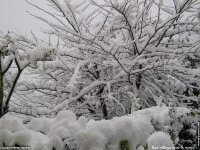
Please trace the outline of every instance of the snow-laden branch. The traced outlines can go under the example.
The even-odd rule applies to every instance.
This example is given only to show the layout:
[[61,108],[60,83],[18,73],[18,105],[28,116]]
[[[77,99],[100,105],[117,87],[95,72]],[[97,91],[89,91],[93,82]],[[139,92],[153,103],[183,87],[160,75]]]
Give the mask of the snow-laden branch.
[[94,82],[90,85],[86,87],[82,90],[80,92],[77,96],[71,98],[66,100],[60,104],[56,106],[53,110],[53,112],[57,112],[64,108],[69,107],[67,106],[74,102],[78,99],[86,94],[96,87],[102,85],[107,85],[107,83],[103,81],[96,81]]

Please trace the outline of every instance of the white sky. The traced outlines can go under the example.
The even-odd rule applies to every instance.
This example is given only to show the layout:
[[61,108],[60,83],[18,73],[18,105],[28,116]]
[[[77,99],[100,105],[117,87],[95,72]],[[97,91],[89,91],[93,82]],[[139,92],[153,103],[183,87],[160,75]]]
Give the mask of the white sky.
[[[33,11],[35,15],[35,9],[31,6],[26,3],[25,0],[0,0],[0,31],[2,31],[5,33],[9,30],[17,32],[19,32],[22,34],[29,35],[31,31],[31,29],[34,33],[42,35],[41,34],[41,31],[40,33],[41,28],[45,28],[46,24],[45,24],[39,20],[38,20],[26,13],[26,10]],[[33,0],[31,1],[40,6],[45,6],[45,0]]]
[[[5,33],[9,30],[17,32],[21,34],[30,35],[31,30],[37,35],[44,37],[43,36],[45,35],[41,34],[41,29],[49,28],[48,27],[48,25],[47,25],[41,21],[29,15],[26,11],[27,10],[31,12],[33,12],[34,15],[38,15],[41,16],[41,12],[29,5],[24,1],[26,0],[0,0],[0,31],[2,31]],[[28,0],[39,6],[48,10],[49,7],[47,5],[46,0]],[[171,0],[164,0],[165,3],[171,3]]]

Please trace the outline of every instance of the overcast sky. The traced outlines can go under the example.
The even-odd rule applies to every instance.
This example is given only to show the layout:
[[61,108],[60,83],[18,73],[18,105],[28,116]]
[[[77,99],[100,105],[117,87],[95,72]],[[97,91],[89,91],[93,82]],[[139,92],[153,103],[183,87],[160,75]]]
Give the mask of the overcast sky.
[[[40,34],[40,30],[46,26],[45,24],[29,15],[30,14],[26,13],[26,10],[33,11],[35,15],[35,9],[31,6],[26,3],[25,0],[0,0],[0,31],[6,32],[9,30],[16,31],[14,32],[19,32],[23,34],[30,34],[30,32],[31,30],[37,34]],[[42,7],[46,5],[45,0],[31,0],[38,5],[42,6]]]
[[[9,30],[13,31],[18,32],[21,34],[30,35],[31,29],[36,35],[40,34],[39,35],[43,36],[41,33],[41,29],[44,29],[48,27],[48,25],[47,25],[41,21],[31,16],[27,13],[26,12],[27,10],[33,13],[33,14],[41,16],[41,12],[31,6],[24,1],[26,0],[0,0],[0,31],[2,31],[5,33]],[[45,0],[28,0],[39,6],[48,10],[47,1]],[[166,2],[168,3],[172,1],[170,0],[164,0],[165,4]]]

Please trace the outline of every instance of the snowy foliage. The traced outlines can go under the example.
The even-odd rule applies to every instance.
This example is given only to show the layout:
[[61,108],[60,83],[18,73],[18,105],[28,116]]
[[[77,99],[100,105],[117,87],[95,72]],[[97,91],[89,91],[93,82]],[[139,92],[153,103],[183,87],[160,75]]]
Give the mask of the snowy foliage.
[[[156,121],[158,125],[162,126],[166,128],[171,128],[170,119],[174,119],[169,116],[169,110],[172,108],[164,107],[154,107],[134,112],[130,116],[116,117],[110,120],[102,120],[98,121],[92,120],[88,120],[86,117],[82,116],[77,119],[74,113],[70,111],[60,111],[55,118],[35,118],[26,124],[23,124],[21,120],[17,118],[13,117],[2,118],[0,121],[0,146],[29,146],[33,150],[51,150],[53,147],[57,150],[71,149],[90,150],[121,150],[121,148],[123,141],[127,141],[130,150],[135,150],[139,147],[148,147],[148,150],[152,150],[152,146],[159,147],[165,146],[168,147],[173,147],[174,143],[170,139],[170,135],[167,131],[157,130],[155,126],[152,122],[152,120]],[[190,113],[190,109],[181,108],[177,108],[177,112],[176,117],[181,117],[185,116]],[[179,126],[181,131],[182,126]]]

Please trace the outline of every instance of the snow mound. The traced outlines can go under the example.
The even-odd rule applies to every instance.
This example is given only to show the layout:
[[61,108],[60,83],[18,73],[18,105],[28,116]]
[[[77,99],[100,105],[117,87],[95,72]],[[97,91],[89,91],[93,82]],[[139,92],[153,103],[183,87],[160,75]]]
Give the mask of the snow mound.
[[77,133],[76,132],[85,127],[87,120],[85,117],[80,117],[77,121],[77,119],[74,113],[70,111],[66,110],[67,111],[60,111],[55,118],[35,118],[31,120],[32,121],[28,123],[27,127],[31,130],[38,132],[41,132],[47,134],[51,137],[51,136],[56,135],[60,137],[61,138],[66,138],[69,136],[73,136]]
[[0,146],[3,147],[5,145],[10,147],[15,146],[31,147],[31,150],[48,150],[52,148],[52,145],[50,139],[46,136],[38,132],[35,132],[27,129],[23,130],[20,130],[14,133],[11,132],[6,129],[0,131]]
[[[31,120],[28,124],[24,125],[21,120],[13,117],[7,118],[2,118],[0,121],[0,146],[13,146],[17,145],[22,146],[30,146],[32,150],[50,150],[52,149],[61,150],[65,147],[68,147],[70,149],[75,149],[78,147],[82,150],[102,150],[106,149],[111,150],[121,150],[125,146],[132,150],[143,150],[146,145],[148,145],[149,150],[151,150],[153,146],[156,147],[160,147],[164,146],[169,147],[174,147],[173,143],[170,138],[171,137],[160,130],[157,130],[154,123],[164,126],[170,127],[170,122],[171,118],[169,112],[172,108],[164,106],[162,107],[157,106],[157,107],[148,108],[143,110],[137,111],[130,115],[126,116],[112,118],[111,120],[99,120],[101,121],[89,120],[83,116],[77,118],[75,114],[71,111],[63,111],[59,112],[55,118],[35,118]],[[190,110],[185,108],[177,108],[176,114],[177,116],[184,115],[190,112]]]
[[92,123],[88,123],[85,129],[78,132],[76,137],[77,137],[78,142],[81,149],[82,150],[105,149],[106,144],[110,147],[119,147],[119,145],[120,141],[127,140],[128,144],[129,142],[130,148],[132,150],[136,150],[137,145],[143,145],[146,143],[147,139],[149,136],[153,131],[153,127],[148,119],[143,118],[139,117],[124,116],[122,117],[117,117],[110,120],[105,120],[97,121]]
[[153,149],[161,150],[165,149],[166,150],[170,150],[174,148],[174,146],[172,140],[171,141],[170,136],[165,133],[161,131],[157,132],[154,132],[148,139],[148,150],[155,150]]
[[45,134],[49,132],[50,128],[50,126],[54,121],[54,119],[44,118],[34,118],[31,120],[32,121],[28,123],[27,126],[28,129],[38,132],[45,133]]
[[[160,124],[160,125],[169,124],[171,120],[171,118],[169,114],[170,109],[172,109],[172,107],[160,106],[156,106],[154,107],[148,108],[134,112],[134,113],[130,115],[133,116],[138,116],[142,115],[145,116],[151,120],[153,119],[154,120]],[[183,107],[177,107],[176,110],[176,117],[179,117],[187,114],[191,112],[191,109],[190,109]]]
[[7,117],[9,118],[1,119],[0,122],[0,131],[4,129],[4,130],[6,129],[10,131],[11,132],[15,132],[17,131],[26,129],[26,128],[23,124],[22,120],[18,119],[20,118],[12,117]]

